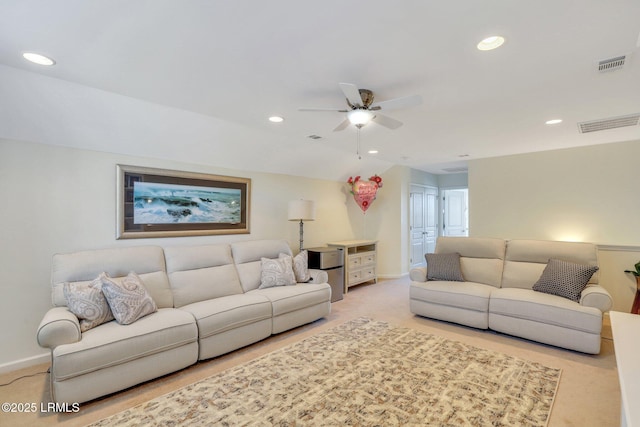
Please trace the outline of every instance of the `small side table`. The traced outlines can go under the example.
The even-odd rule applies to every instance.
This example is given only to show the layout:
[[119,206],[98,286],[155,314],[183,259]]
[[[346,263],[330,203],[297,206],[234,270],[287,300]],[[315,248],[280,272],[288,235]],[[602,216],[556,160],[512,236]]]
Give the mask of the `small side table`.
[[377,275],[376,271],[377,261],[377,240],[347,240],[327,243],[328,246],[338,247],[343,249],[344,255],[344,294],[348,293],[348,288],[372,280],[377,284]]

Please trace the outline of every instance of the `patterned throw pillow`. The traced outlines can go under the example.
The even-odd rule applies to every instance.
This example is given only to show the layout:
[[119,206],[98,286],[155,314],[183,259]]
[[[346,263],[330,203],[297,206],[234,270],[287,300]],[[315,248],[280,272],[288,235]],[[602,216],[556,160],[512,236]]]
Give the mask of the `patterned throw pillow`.
[[275,259],[261,258],[261,282],[259,289],[269,288],[270,287],[294,285],[296,284],[296,280],[292,266],[292,256],[286,256],[286,257]]
[[112,312],[117,322],[124,325],[130,324],[147,315],[157,311],[157,307],[154,301],[147,291],[138,275],[132,271],[129,275],[121,279],[116,280],[109,277],[105,274],[101,276],[102,282],[102,290],[108,302]]
[[64,283],[63,287],[63,291],[69,310],[79,319],[81,332],[83,332],[114,319],[113,315],[101,289],[102,283],[101,278],[102,274],[90,283]]
[[460,254],[458,253],[430,254],[425,254],[427,265],[427,280],[458,281],[464,281],[460,265]]
[[[311,278],[308,268],[308,254],[307,250],[303,250],[294,257],[293,258],[293,269],[296,280],[299,283],[304,283],[308,282]],[[279,258],[289,257],[291,256],[280,252]]]
[[576,302],[580,301],[581,293],[587,285],[593,274],[598,270],[597,266],[588,265],[570,262],[551,258],[548,262],[541,276],[533,286],[533,290],[563,297]]

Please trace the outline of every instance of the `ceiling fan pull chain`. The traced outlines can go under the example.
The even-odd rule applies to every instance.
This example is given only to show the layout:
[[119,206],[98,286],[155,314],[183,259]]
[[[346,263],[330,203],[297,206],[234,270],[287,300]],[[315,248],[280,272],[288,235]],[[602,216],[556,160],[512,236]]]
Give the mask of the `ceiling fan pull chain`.
[[360,149],[360,130],[362,126],[363,125],[356,125],[357,129],[357,151],[358,159],[361,160]]

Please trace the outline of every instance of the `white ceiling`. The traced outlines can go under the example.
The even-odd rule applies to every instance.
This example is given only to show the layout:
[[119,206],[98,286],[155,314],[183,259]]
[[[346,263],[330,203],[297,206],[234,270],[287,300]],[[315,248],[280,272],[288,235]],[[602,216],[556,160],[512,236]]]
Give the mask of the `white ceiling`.
[[[430,1],[340,0],[307,1],[209,0],[1,0],[0,15],[0,137],[163,158],[230,167],[340,180],[365,169],[378,173],[396,163],[434,173],[465,164],[468,159],[640,139],[640,126],[580,134],[576,123],[640,113],[640,0],[527,1],[499,0]],[[298,107],[346,107],[338,82],[348,82],[373,91],[377,102],[418,93],[425,101],[420,107],[386,113],[405,124],[393,131],[373,123],[361,129],[362,161],[356,158],[356,129],[333,132],[345,114],[330,112],[299,112]],[[26,62],[20,53],[31,50],[53,57],[58,64],[47,68]],[[598,73],[597,61],[628,54],[626,65],[618,71]],[[487,53],[474,47],[484,37],[499,34],[508,40],[501,48]],[[266,119],[275,113],[286,118],[280,125]],[[543,122],[556,117],[564,121],[551,127]],[[365,154],[372,147],[380,151],[376,156]],[[308,139],[313,133],[323,139]]]

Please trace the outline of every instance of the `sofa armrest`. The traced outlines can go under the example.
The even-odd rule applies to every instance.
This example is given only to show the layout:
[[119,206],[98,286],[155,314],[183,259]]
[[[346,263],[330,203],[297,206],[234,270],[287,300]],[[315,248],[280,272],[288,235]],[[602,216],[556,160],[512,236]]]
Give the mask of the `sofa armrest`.
[[53,349],[59,345],[77,342],[82,338],[79,321],[75,315],[69,311],[67,307],[56,307],[49,310],[42,319],[37,331],[37,342],[42,347]]
[[593,307],[597,308],[604,313],[610,310],[613,304],[612,296],[602,286],[598,285],[589,285],[582,291],[581,295],[580,304],[584,306]]
[[309,269],[309,273],[311,277],[311,278],[308,283],[312,283],[316,284],[323,283],[327,283],[328,281],[328,274],[326,271],[315,269]]
[[426,282],[427,280],[427,267],[417,267],[410,270],[410,278],[412,281],[421,282]]

